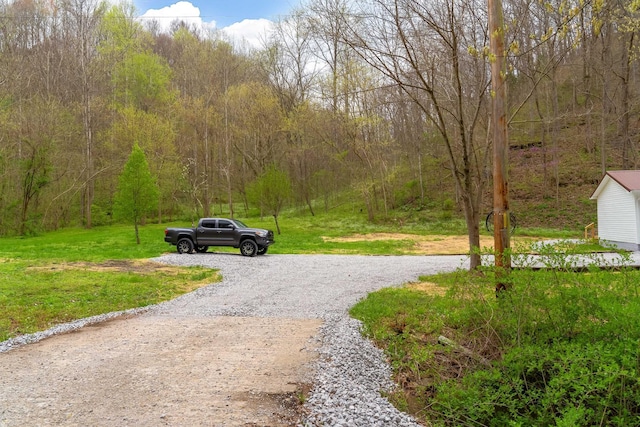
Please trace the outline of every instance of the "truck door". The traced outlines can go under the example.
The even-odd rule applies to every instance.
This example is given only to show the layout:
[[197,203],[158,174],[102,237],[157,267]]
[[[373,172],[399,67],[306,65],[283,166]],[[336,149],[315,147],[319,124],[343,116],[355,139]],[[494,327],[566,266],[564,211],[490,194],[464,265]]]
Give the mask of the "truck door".
[[231,221],[223,219],[219,219],[217,223],[217,237],[219,241],[218,245],[233,246],[234,242],[236,233],[234,224]]
[[218,238],[215,218],[210,220],[202,220],[198,226],[196,235],[197,237],[197,246],[215,246]]

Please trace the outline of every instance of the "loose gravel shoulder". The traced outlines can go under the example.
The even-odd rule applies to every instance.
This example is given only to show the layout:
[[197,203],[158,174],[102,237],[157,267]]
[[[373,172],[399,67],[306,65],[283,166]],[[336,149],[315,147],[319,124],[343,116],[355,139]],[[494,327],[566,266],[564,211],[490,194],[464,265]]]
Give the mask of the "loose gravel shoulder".
[[[371,291],[416,280],[419,276],[466,267],[465,256],[359,256],[325,255],[268,255],[250,258],[224,252],[188,255],[169,254],[154,261],[176,265],[196,265],[220,269],[224,280],[160,305],[132,312],[136,317],[119,326],[118,321],[86,333],[95,345],[84,342],[82,350],[66,349],[63,339],[47,340],[50,344],[30,352],[23,344],[112,318],[113,314],[60,326],[52,330],[0,344],[0,354],[6,368],[10,362],[18,369],[32,358],[33,353],[43,353],[54,347],[60,360],[44,363],[41,373],[29,373],[33,368],[25,367],[24,372],[17,374],[8,368],[0,376],[0,402],[0,425],[20,425],[20,417],[35,409],[53,417],[40,425],[81,425],[88,420],[93,425],[182,425],[173,412],[180,409],[190,425],[239,425],[364,426],[417,426],[416,421],[392,407],[380,394],[393,388],[390,369],[381,352],[359,334],[359,323],[348,316],[348,309]],[[230,405],[242,394],[240,410],[254,415],[260,413],[250,405],[255,390],[250,385],[280,376],[285,377],[302,364],[307,365],[312,387],[305,404],[303,419],[294,422],[289,417],[276,424],[272,417],[247,419],[248,415],[228,412],[224,422],[217,423],[197,417],[215,409],[212,402],[207,409],[183,397],[202,398],[205,388],[223,387],[215,381],[232,362],[234,376],[227,381],[236,391],[226,391],[221,406]],[[36,397],[36,386],[25,382],[53,382],[55,387],[87,387],[96,371],[100,376],[93,390],[62,408],[51,390]],[[251,328],[255,333],[247,337],[253,344],[235,341],[232,348],[216,347],[216,341],[225,337],[225,328]],[[244,366],[256,363],[255,357],[268,357],[273,369],[260,371],[261,378],[245,378],[246,389],[239,389]],[[149,405],[133,413],[119,414],[128,404],[123,385],[131,386],[130,396],[148,394]],[[298,330],[294,359],[287,360],[277,341],[281,335],[292,335]],[[218,370],[214,364],[218,358],[238,356],[252,346],[258,352],[240,361],[228,360]],[[84,354],[97,346],[101,346],[93,360],[101,365],[97,371]],[[126,375],[118,376],[125,356],[139,368],[127,367]],[[63,370],[62,381],[51,377],[52,368]],[[169,359],[172,348],[175,354],[188,356],[188,361]],[[83,397],[94,406],[90,411],[81,411]],[[188,381],[182,384],[180,379],[171,377],[177,369],[172,363]],[[102,384],[109,384],[109,394],[99,392]],[[273,407],[259,407],[263,413],[274,411]],[[110,411],[109,422],[101,411]],[[12,397],[16,392],[24,397],[20,400]],[[155,337],[148,336],[147,330],[153,330]],[[294,381],[285,378],[284,386]],[[310,358],[305,355],[311,352],[317,356]],[[57,412],[51,416],[55,402]],[[1,353],[17,346],[15,351]]]

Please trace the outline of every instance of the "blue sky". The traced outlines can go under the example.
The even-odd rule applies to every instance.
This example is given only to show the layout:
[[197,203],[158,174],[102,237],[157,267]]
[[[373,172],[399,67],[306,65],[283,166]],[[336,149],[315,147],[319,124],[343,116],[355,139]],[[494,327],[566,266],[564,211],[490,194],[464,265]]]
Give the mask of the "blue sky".
[[[161,12],[164,17],[170,9],[173,13],[181,11],[190,12],[194,10],[187,5],[190,4],[199,10],[199,17],[205,22],[215,21],[217,28],[223,28],[247,19],[259,19],[276,20],[279,16],[287,14],[295,4],[290,0],[192,0],[188,1],[168,0],[133,0],[139,14],[143,15],[151,9]],[[194,16],[191,12],[189,17]]]

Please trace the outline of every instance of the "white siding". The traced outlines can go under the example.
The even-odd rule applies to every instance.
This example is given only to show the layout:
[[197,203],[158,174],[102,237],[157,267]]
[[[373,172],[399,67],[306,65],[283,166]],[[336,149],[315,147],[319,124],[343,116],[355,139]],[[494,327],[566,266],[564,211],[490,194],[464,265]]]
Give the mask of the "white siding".
[[636,204],[635,197],[614,181],[610,180],[602,190],[597,199],[598,221],[598,236],[603,239],[616,242],[621,242],[639,244],[638,237],[636,209]]

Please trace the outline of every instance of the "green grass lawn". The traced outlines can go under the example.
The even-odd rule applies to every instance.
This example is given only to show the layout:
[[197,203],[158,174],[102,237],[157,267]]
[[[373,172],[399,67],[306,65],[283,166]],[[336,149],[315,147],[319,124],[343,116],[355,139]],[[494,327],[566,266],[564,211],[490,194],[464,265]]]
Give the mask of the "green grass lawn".
[[[219,281],[217,273],[206,269],[190,268],[176,269],[170,273],[137,262],[175,251],[175,247],[164,242],[164,227],[190,227],[185,221],[166,224],[149,224],[140,228],[141,245],[136,244],[133,227],[121,225],[98,227],[92,229],[70,228],[31,237],[2,238],[0,248],[0,341],[18,335],[45,329],[55,324],[102,313],[149,305],[173,298],[196,287]],[[392,220],[374,224],[367,222],[361,213],[340,215],[288,216],[280,218],[281,234],[276,234],[276,244],[270,248],[269,253],[276,254],[322,253],[335,254],[397,255],[411,253],[416,243],[409,239],[399,239],[368,241],[338,241],[329,239],[352,235],[385,232],[411,235],[448,234],[464,234],[464,224],[459,220],[428,223],[408,223]],[[275,229],[273,217],[243,219],[249,226]],[[235,248],[215,248],[211,250],[237,252]],[[117,268],[113,268],[114,261],[128,261]]]
[[56,324],[104,313],[146,306],[170,299],[201,286],[219,281],[219,276],[216,271],[197,267],[187,268],[168,267],[146,262],[118,262],[63,263],[40,260],[5,260],[0,262],[0,333],[0,341],[22,334],[44,330]]
[[117,226],[96,228],[91,230],[77,229],[68,229],[27,238],[2,238],[0,248],[0,341],[23,334],[44,330],[56,324],[104,313],[145,306],[168,300],[201,286],[219,281],[220,277],[216,271],[199,267],[187,268],[170,267],[145,261],[170,249],[162,240],[164,225],[151,225],[141,229],[142,241],[140,245],[136,245],[132,227]]
[[[90,229],[70,228],[31,237],[2,238],[0,248],[0,341],[19,335],[46,329],[56,324],[103,313],[144,306],[171,299],[200,286],[221,280],[218,273],[209,269],[197,268],[169,268],[140,261],[169,252],[174,252],[176,248],[164,242],[164,227],[190,227],[188,222],[175,222],[168,224],[150,224],[140,228],[141,245],[136,245],[133,227],[118,225]],[[408,243],[400,241],[380,242],[369,244],[362,242],[340,243],[326,243],[322,236],[337,236],[365,230],[383,230],[384,226],[370,227],[354,222],[349,226],[342,220],[311,220],[281,220],[282,234],[276,236],[277,244],[270,249],[270,253],[363,253],[368,254],[401,253]],[[250,226],[274,228],[273,221],[254,219],[246,220]],[[233,248],[215,248],[216,251],[239,251]]]

